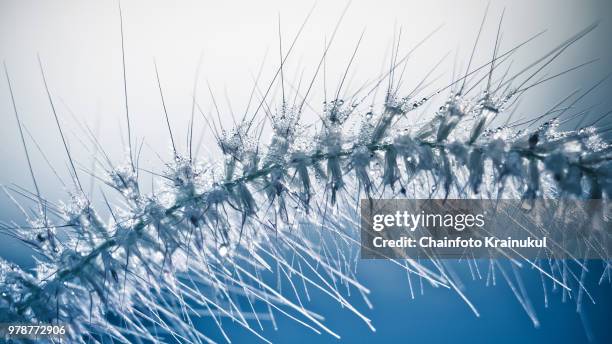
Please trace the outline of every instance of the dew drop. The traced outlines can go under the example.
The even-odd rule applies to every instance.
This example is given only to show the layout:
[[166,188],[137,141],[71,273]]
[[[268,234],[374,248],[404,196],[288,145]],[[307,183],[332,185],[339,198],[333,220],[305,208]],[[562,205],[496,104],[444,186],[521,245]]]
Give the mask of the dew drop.
[[229,251],[227,244],[224,243],[220,245],[218,249],[218,252],[221,257],[226,257]]

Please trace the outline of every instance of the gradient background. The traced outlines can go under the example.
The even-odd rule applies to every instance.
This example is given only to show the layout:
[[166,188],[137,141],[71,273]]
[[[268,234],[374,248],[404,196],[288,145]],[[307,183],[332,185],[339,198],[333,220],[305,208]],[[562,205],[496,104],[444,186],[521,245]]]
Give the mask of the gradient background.
[[[197,99],[206,111],[213,106],[205,85],[208,79],[225,116],[224,125],[230,126],[230,108],[240,114],[245,108],[255,74],[266,55],[261,84],[264,89],[278,65],[278,17],[280,13],[285,52],[312,4],[308,1],[124,1],[123,8],[129,105],[135,137],[145,140],[141,166],[159,171],[158,154],[166,160],[171,154],[152,62],[156,59],[173,130],[179,135],[178,146],[183,150],[191,109],[191,97],[198,61],[202,61]],[[115,162],[125,161],[125,126],[118,11],[117,2],[0,0],[0,58],[6,62],[12,79],[17,105],[23,122],[64,180],[68,178],[67,163],[46,97],[35,55],[40,54],[71,150],[83,168],[92,167],[92,147],[82,130],[82,123],[91,127]],[[424,295],[411,301],[404,273],[383,262],[361,262],[358,276],[372,291],[373,310],[368,311],[358,298],[353,301],[372,318],[378,332],[372,334],[358,319],[325,298],[313,298],[313,308],[326,316],[328,325],[339,332],[347,342],[445,342],[469,339],[473,342],[581,342],[587,339],[573,300],[562,305],[559,294],[552,295],[548,309],[544,309],[539,275],[528,271],[523,275],[542,325],[536,330],[505,284],[486,289],[481,282],[471,282],[466,268],[458,265],[470,296],[483,316],[476,318],[453,292],[427,288]],[[405,52],[442,23],[443,27],[413,55],[406,71],[406,89],[412,89],[441,56],[450,55],[433,76],[441,76],[431,87],[449,84],[454,64],[464,71],[487,1],[381,1],[353,1],[327,56],[327,85],[337,85],[362,30],[366,32],[350,77],[349,89],[356,90],[363,82],[378,75],[387,58],[394,33],[402,27],[401,52]],[[517,71],[589,24],[600,20],[599,28],[569,49],[545,71],[550,75],[597,57],[600,61],[528,92],[517,114],[526,118],[536,116],[576,89],[586,90],[612,70],[612,51],[609,46],[612,35],[612,2],[608,1],[493,1],[472,66],[478,66],[490,60],[500,13],[506,9],[502,32],[502,52],[544,29],[547,33],[513,55],[513,71]],[[302,71],[308,82],[346,2],[319,2],[285,68],[288,83],[295,85]],[[0,79],[0,184],[30,187],[31,183],[12,111],[4,75]],[[612,299],[609,285],[596,286],[602,264],[593,261],[589,284],[597,304],[585,303],[585,315],[598,342],[612,342],[609,322]],[[52,200],[66,199],[66,193],[33,145],[29,144],[36,174],[45,196]],[[280,331],[263,333],[276,342],[336,342],[332,337],[312,335],[297,324],[279,318]],[[576,112],[594,105],[588,117],[593,120],[611,108],[612,83],[606,82],[576,105]],[[1,235],[0,256],[27,265],[33,262],[24,246]],[[203,137],[199,155],[214,158],[220,154],[212,146],[213,140],[201,120],[196,120],[196,135]],[[0,194],[0,220],[21,222],[22,217],[6,196]],[[322,86],[318,80],[309,103],[319,110]],[[237,342],[248,342],[252,338],[240,330],[232,331]],[[317,117],[311,114],[304,119],[313,122]]]

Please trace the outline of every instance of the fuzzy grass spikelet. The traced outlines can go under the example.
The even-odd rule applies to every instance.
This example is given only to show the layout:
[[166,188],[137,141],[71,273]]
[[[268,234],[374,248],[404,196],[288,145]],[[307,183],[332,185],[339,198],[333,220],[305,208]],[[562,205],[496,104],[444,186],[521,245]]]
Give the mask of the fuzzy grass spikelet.
[[[497,63],[505,62],[508,53],[500,53],[484,66],[470,70],[448,87],[429,94],[399,95],[395,63],[380,80],[390,80],[382,107],[365,108],[359,97],[325,100],[316,126],[305,126],[301,120],[306,108],[283,99],[276,111],[266,110],[273,134],[268,144],[261,141],[257,114],[238,122],[234,128],[214,131],[223,160],[217,162],[176,152],[160,177],[162,188],[150,194],[143,193],[138,169],[132,160],[123,166],[107,166],[104,184],[118,193],[119,204],[105,199],[108,209],[97,209],[77,185],[66,204],[56,205],[39,196],[34,198],[40,211],[28,214],[28,226],[3,225],[4,231],[19,238],[37,253],[36,271],[26,271],[12,263],[0,261],[0,322],[70,323],[69,343],[141,342],[146,343],[169,342],[194,343],[213,342],[212,331],[231,342],[222,320],[228,318],[266,343],[264,329],[279,316],[288,317],[315,332],[339,336],[325,324],[324,317],[307,308],[313,289],[352,312],[374,330],[371,320],[347,300],[347,294],[358,293],[366,300],[370,291],[355,278],[359,241],[358,203],[361,198],[454,198],[523,199],[526,205],[538,198],[604,199],[608,203],[612,195],[612,151],[605,126],[565,130],[557,108],[542,117],[544,124],[511,122],[491,128],[491,123],[507,117],[519,97],[540,81],[528,81],[540,71],[536,64],[507,79],[493,74]],[[434,257],[428,262],[409,260],[392,262],[431,286],[454,290],[477,316],[477,310],[442,261]],[[551,261],[549,269],[538,262],[532,262],[551,284],[568,293],[583,294],[583,288],[571,289],[569,284],[581,285],[581,273],[568,277],[566,261]],[[521,262],[502,263],[490,260],[489,273],[500,272],[535,325],[539,323],[527,296],[517,289],[505,269],[519,269]],[[545,64],[593,28],[587,28],[536,62]],[[440,107],[423,118],[416,114],[441,94],[449,95]],[[195,324],[201,316],[210,316],[217,328],[203,330]],[[606,260],[603,278],[610,278],[610,264]],[[469,260],[470,268],[481,263]],[[522,83],[517,79],[531,72]]]

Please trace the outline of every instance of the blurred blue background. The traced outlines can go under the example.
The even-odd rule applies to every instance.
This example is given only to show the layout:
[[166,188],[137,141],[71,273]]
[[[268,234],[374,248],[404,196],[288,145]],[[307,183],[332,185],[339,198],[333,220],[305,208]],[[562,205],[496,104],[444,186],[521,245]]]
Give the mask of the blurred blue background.
[[[411,299],[406,274],[392,264],[382,261],[361,261],[358,271],[358,277],[372,291],[371,298],[374,308],[370,311],[357,292],[348,299],[373,322],[377,332],[371,332],[361,320],[326,296],[315,292],[310,288],[312,302],[307,306],[325,316],[325,324],[342,336],[340,341],[327,334],[318,335],[283,316],[277,316],[279,331],[274,331],[269,323],[262,334],[273,342],[282,343],[504,343],[584,343],[590,341],[598,343],[612,343],[612,332],[610,328],[610,312],[612,308],[612,294],[609,282],[598,285],[602,270],[600,261],[589,262],[590,273],[586,283],[597,304],[593,304],[585,298],[582,320],[576,310],[575,298],[562,303],[561,291],[551,292],[547,281],[549,306],[545,309],[540,274],[529,269],[520,270],[522,278],[540,322],[538,329],[534,326],[506,283],[498,276],[497,285],[487,287],[484,280],[472,281],[467,266],[457,262],[452,263],[465,283],[467,295],[480,312],[480,318],[476,317],[456,293],[444,289],[425,286],[423,295],[419,295],[417,280],[412,276],[413,285],[417,286],[415,299]],[[224,321],[231,335],[238,343],[249,343],[254,341],[252,335],[229,321]],[[212,321],[203,322],[214,333],[216,328]],[[587,336],[586,327],[591,335]]]

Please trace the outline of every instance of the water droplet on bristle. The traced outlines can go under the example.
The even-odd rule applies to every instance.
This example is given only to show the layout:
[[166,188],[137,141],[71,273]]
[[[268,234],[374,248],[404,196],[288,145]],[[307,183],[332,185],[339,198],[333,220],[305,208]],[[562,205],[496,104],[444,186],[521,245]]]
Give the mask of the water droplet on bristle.
[[218,252],[221,257],[224,257],[228,255],[229,249],[227,244],[224,243],[220,245],[218,249]]

